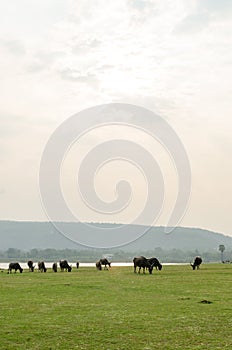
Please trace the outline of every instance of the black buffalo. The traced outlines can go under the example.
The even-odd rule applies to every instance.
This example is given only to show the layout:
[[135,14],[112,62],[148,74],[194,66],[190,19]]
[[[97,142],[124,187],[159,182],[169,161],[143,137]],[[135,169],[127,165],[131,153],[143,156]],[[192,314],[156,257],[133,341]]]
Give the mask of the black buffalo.
[[140,268],[139,269],[138,272],[139,274],[142,267],[143,269],[143,273],[145,273],[145,268],[148,268],[150,275],[151,273],[152,275],[153,265],[151,265],[147,258],[146,258],[142,256],[138,257],[136,257],[133,259],[134,267],[134,271],[136,274],[136,267]]
[[61,271],[67,270],[65,271],[71,272],[72,268],[73,267],[68,264],[67,260],[63,260],[59,262],[60,267]]
[[45,268],[45,264],[42,260],[42,262],[38,262],[38,270],[41,272],[46,272],[47,270],[46,266]]
[[196,256],[198,257],[195,257],[193,264],[190,263],[190,264],[192,267],[194,271],[197,267],[198,270],[202,262],[202,258],[200,256]]
[[100,264],[103,265],[104,265],[104,269],[107,269],[107,264],[110,268],[111,267],[111,263],[107,260],[109,259],[103,258],[101,259],[100,260]]
[[52,270],[55,272],[57,272],[57,264],[55,261],[52,266]]
[[17,262],[12,262],[9,264],[8,273],[11,273],[12,270],[15,270],[15,274],[17,270],[19,270],[21,274],[23,272],[23,268],[21,268],[20,264]]
[[102,270],[102,266],[100,262],[100,260],[96,262],[96,267],[98,270]]
[[29,269],[29,271],[32,272],[34,271],[35,265],[34,267],[33,262],[34,261],[30,260],[27,262]]
[[162,265],[157,258],[151,258],[147,259],[150,264],[157,269],[160,270],[162,269]]

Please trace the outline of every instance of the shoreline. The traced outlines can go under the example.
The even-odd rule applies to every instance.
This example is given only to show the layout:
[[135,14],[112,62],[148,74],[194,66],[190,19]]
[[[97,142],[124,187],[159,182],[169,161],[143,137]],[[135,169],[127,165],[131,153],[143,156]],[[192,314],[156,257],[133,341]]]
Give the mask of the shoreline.
[[[111,262],[111,267],[132,267],[134,266],[133,262]],[[79,268],[86,267],[96,267],[95,262],[93,263],[85,263],[80,262],[79,264]],[[14,261],[9,261],[11,262],[4,262],[0,263],[0,270],[8,270],[9,263]],[[182,265],[189,265],[189,263],[162,263],[163,266]],[[14,262],[19,262],[20,266],[24,269],[29,269],[27,263],[23,262],[22,264],[20,261],[16,261]],[[45,262],[45,266],[48,268],[52,268],[52,266],[53,262]],[[69,262],[70,266],[71,264],[73,268],[76,268],[76,262]],[[34,262],[35,268],[36,270],[38,267],[38,262]]]

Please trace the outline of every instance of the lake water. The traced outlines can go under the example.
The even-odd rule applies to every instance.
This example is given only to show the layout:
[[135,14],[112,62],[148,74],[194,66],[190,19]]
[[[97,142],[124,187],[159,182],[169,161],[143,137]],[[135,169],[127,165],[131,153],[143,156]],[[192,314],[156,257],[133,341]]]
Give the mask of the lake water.
[[[111,265],[113,267],[133,267],[133,263],[131,262],[112,262]],[[96,263],[81,263],[80,261],[79,265],[80,269],[82,267],[96,267],[95,264]],[[8,269],[9,263],[10,262],[0,262],[0,269]],[[161,265],[188,265],[188,263],[164,263]],[[19,262],[21,267],[24,269],[28,269],[28,267],[27,263],[21,263]],[[45,266],[48,268],[52,268],[52,266],[53,262],[45,262]],[[76,267],[76,262],[70,262],[69,264],[73,266],[74,267]],[[36,270],[38,266],[37,262],[34,262],[34,265],[36,265]],[[59,263],[58,266],[59,268]]]

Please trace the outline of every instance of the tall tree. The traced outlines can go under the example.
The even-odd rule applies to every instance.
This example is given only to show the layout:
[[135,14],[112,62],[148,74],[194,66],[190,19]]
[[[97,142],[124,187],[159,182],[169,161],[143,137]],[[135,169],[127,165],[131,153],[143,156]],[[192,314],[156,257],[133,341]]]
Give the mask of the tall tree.
[[222,243],[220,246],[219,244],[219,250],[221,253],[221,262],[225,261],[224,260],[223,255],[224,250],[225,252],[225,247]]

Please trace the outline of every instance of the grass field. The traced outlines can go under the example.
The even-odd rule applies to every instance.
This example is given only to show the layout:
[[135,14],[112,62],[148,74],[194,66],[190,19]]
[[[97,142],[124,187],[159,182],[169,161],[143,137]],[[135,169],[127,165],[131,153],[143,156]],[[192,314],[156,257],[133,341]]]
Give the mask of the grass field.
[[[0,323],[0,349],[39,349],[43,350],[50,349],[121,349],[162,349],[167,350],[182,349],[232,349],[232,265],[214,264],[203,264],[200,270],[194,271],[188,266],[164,266],[163,271],[154,271],[152,275],[134,274],[133,268],[123,267],[114,267],[107,271],[98,271],[94,268],[85,268],[75,269],[70,273],[60,272],[54,273],[50,270],[44,273],[26,271],[9,275],[5,272],[0,274],[0,300],[1,304]],[[201,303],[204,299],[212,303]]]

